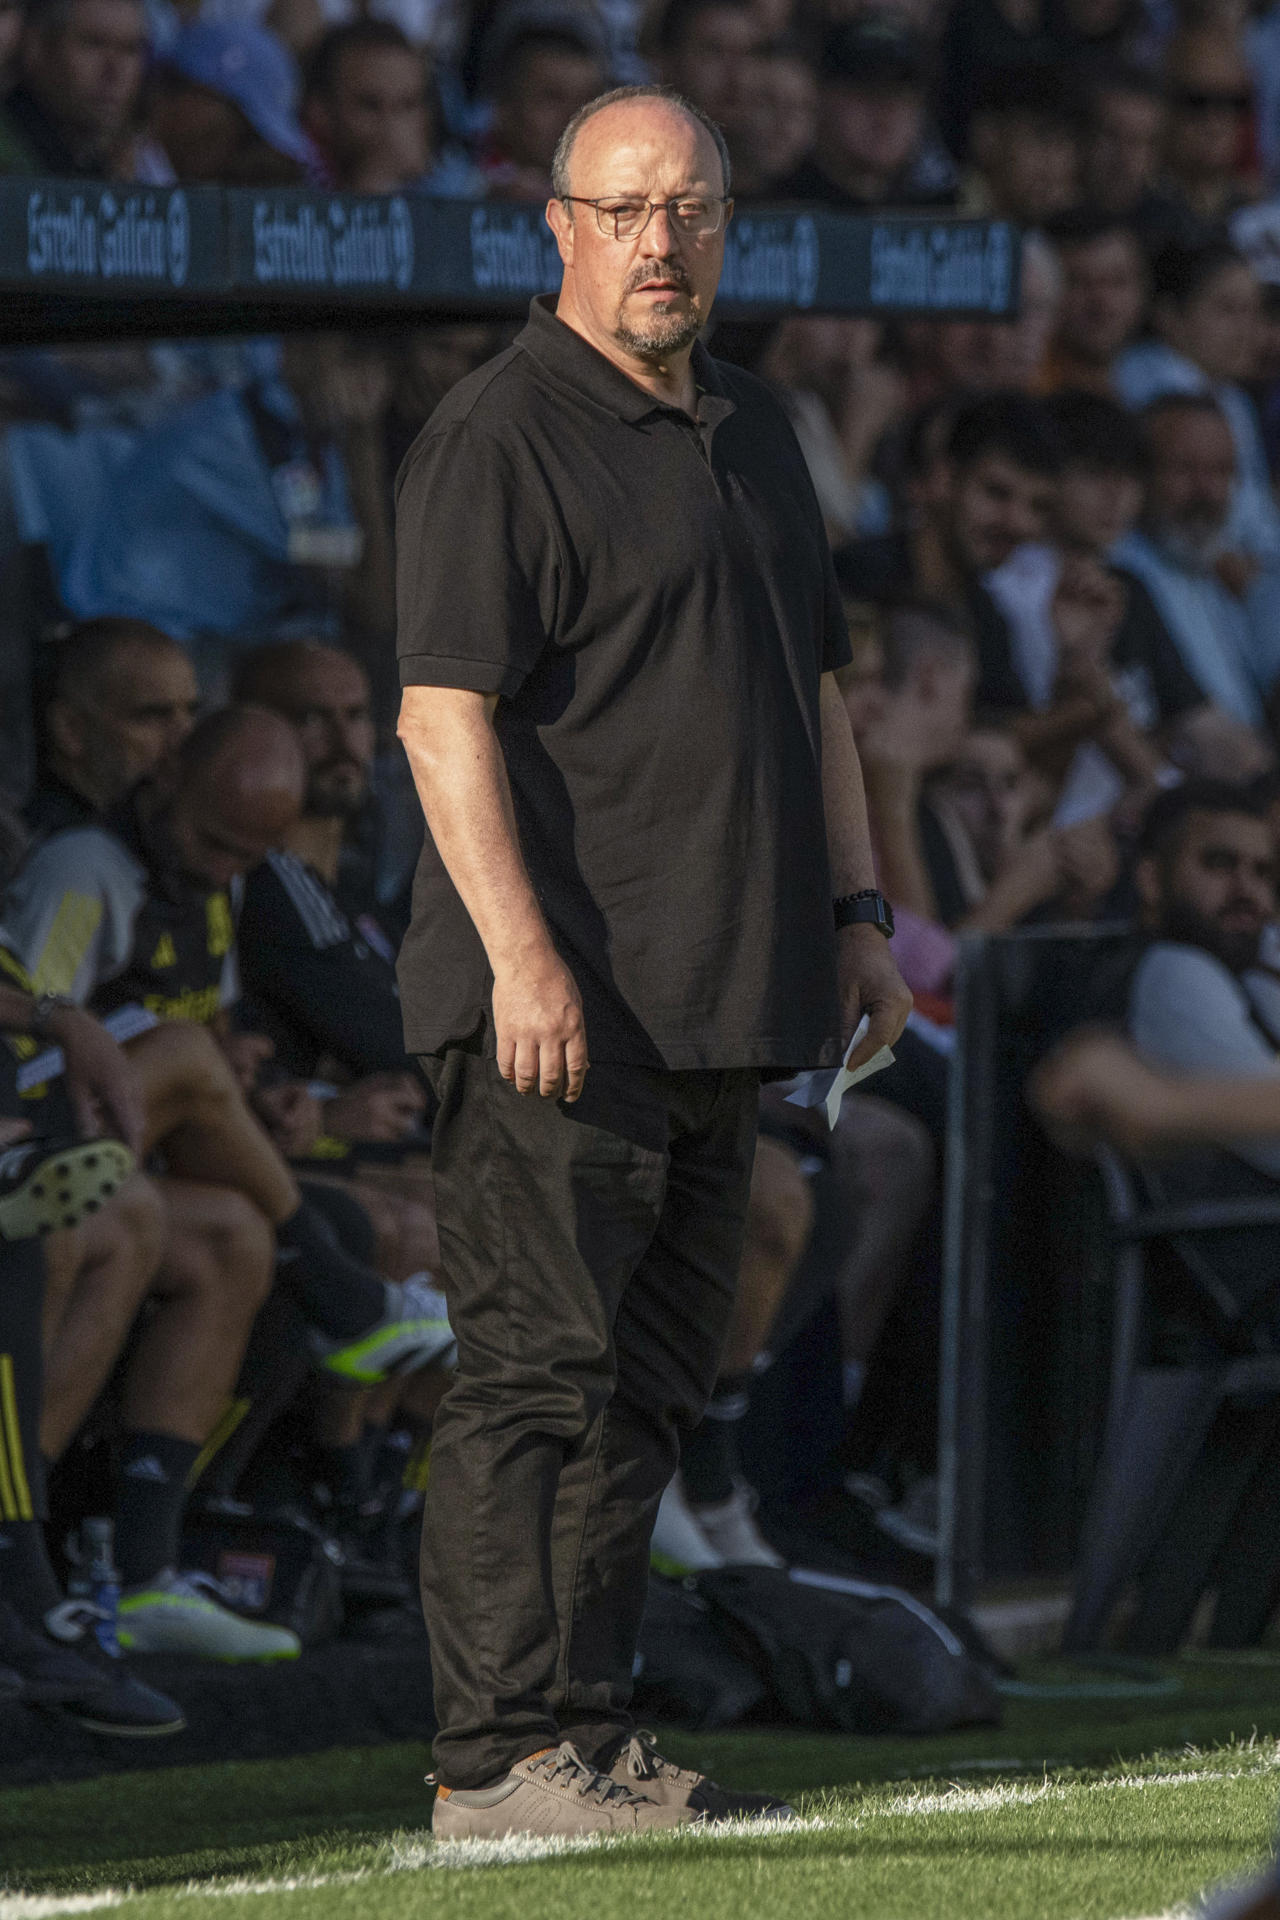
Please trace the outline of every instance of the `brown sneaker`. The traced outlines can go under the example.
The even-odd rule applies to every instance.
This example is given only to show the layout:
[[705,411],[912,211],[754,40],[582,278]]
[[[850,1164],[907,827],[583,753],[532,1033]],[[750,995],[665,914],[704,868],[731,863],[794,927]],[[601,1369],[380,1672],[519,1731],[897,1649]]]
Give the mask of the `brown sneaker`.
[[793,1807],[769,1794],[727,1791],[705,1775],[678,1766],[658,1753],[654,1734],[640,1730],[627,1741],[608,1770],[609,1778],[667,1807],[684,1808],[691,1818],[711,1822],[737,1818],[784,1822],[796,1818]]
[[515,1834],[576,1836],[597,1833],[631,1834],[689,1823],[698,1817],[695,1809],[675,1801],[658,1803],[622,1782],[588,1766],[571,1743],[565,1742],[558,1748],[547,1748],[521,1761],[497,1785],[480,1789],[438,1788],[432,1815],[432,1829],[435,1839],[494,1839]]

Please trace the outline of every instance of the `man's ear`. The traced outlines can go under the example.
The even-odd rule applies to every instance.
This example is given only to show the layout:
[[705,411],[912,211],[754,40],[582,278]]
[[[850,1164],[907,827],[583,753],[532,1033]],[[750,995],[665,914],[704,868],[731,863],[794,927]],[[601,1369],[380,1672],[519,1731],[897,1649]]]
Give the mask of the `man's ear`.
[[569,209],[563,200],[554,197],[546,204],[545,217],[555,237],[562,262],[566,268],[572,267],[573,262],[575,231],[574,223]]
[[59,756],[73,762],[78,761],[84,753],[87,731],[87,718],[80,709],[62,699],[54,698],[46,708],[44,722],[50,743]]

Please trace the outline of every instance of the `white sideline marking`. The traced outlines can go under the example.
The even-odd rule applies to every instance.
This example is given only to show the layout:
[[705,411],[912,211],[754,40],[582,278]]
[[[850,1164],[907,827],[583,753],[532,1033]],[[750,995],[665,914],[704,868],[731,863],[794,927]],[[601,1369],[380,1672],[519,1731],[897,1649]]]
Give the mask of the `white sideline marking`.
[[[207,1899],[288,1893],[355,1884],[402,1872],[445,1871],[532,1864],[542,1860],[626,1847],[625,1836],[509,1836],[503,1839],[436,1841],[426,1836],[388,1840],[386,1858],[368,1866],[340,1871],[258,1878],[247,1877],[140,1888],[105,1888],[89,1894],[44,1895],[0,1892],[0,1920],[49,1920],[50,1916],[108,1909],[155,1894],[166,1899]],[[906,1792],[878,1803],[873,1799],[835,1815],[814,1815],[784,1823],[763,1823],[746,1819],[674,1828],[649,1837],[667,1845],[699,1845],[748,1836],[758,1843],[847,1826],[851,1834],[870,1821],[894,1818],[922,1818],[1065,1800],[1073,1795],[1221,1782],[1280,1770],[1280,1742],[1265,1748],[1245,1748],[1246,1763],[1238,1767],[1126,1775],[1091,1781],[1006,1783],[984,1787],[956,1787],[938,1792]],[[1199,1908],[1182,1904],[1159,1915],[1142,1916],[1139,1920],[1195,1920]]]

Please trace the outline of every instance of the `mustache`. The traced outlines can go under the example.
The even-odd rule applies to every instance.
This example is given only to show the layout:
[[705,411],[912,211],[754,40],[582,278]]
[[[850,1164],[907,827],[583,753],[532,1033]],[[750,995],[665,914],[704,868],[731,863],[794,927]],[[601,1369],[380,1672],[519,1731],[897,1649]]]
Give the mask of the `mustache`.
[[684,291],[689,291],[688,275],[682,263],[677,259],[652,261],[642,266],[637,266],[628,277],[623,293],[629,293],[656,279],[668,280]]

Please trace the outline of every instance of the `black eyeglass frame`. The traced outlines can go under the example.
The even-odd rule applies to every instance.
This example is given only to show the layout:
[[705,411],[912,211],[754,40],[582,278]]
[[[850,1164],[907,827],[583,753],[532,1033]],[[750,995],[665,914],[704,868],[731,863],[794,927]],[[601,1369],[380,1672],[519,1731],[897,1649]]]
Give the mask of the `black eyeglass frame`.
[[[661,210],[666,211],[670,225],[677,231],[692,239],[707,239],[721,231],[727,222],[729,209],[733,204],[733,196],[680,195],[666,202],[643,202],[647,210],[644,221],[634,234],[622,236],[616,231],[617,217],[614,217],[612,235],[605,222],[608,217],[601,209],[621,197],[612,195],[590,198],[580,196],[560,195],[562,203],[590,205],[595,209],[598,227],[604,236],[616,241],[638,239],[647,229],[655,212]],[[700,234],[689,233],[677,220],[672,211],[683,199],[698,198],[721,208],[721,217],[715,226]],[[640,205],[638,200],[631,204]]]

